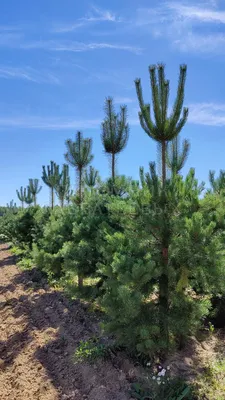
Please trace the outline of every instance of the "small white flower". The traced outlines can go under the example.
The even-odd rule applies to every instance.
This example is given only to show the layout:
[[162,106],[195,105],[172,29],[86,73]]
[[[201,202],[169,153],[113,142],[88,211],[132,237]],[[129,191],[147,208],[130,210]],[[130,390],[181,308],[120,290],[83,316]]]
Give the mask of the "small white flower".
[[166,369],[162,369],[161,374],[161,376],[165,376],[166,372]]
[[161,382],[164,384],[165,384],[165,382]]
[[156,383],[159,385],[162,383],[159,381]]
[[162,366],[158,366],[159,369],[162,369]]
[[160,377],[159,378],[158,376],[157,381],[160,381]]
[[150,366],[152,364],[149,362],[145,365]]
[[154,376],[151,378],[154,380],[156,380],[156,377]]
[[167,370],[170,370],[170,366],[167,366]]

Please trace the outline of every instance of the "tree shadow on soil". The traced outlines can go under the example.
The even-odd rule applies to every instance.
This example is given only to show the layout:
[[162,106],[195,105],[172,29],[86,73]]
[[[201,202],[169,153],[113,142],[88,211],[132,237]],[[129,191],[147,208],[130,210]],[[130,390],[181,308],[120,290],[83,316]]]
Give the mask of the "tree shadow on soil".
[[15,263],[16,258],[15,257],[13,254],[12,256],[8,256],[4,258],[3,257],[0,261],[0,268],[5,268],[9,266],[10,265],[14,265]]
[[[24,290],[30,289],[29,294],[26,293],[17,299],[11,299],[11,305],[14,318],[19,318],[23,317],[26,322],[26,326],[23,332],[14,334],[5,342],[0,342],[0,351],[5,367],[13,362],[13,361],[26,345],[32,342],[34,333],[37,344],[34,352],[33,357],[39,361],[45,369],[55,387],[62,393],[69,395],[76,390],[88,395],[97,386],[105,387],[105,391],[103,397],[98,394],[100,400],[103,398],[108,399],[123,400],[127,398],[125,394],[127,382],[125,377],[122,382],[119,377],[120,373],[118,369],[114,367],[110,361],[98,361],[95,366],[84,363],[76,364],[74,360],[74,354],[80,340],[86,340],[99,335],[98,318],[87,313],[86,306],[78,300],[70,301],[62,292],[50,290],[46,291],[42,288],[48,285],[44,277],[35,268],[32,270],[24,271],[15,277],[11,285],[7,285],[9,290],[18,284],[23,285]],[[10,306],[7,300],[5,306]],[[109,390],[111,396],[106,396]],[[5,266],[5,260],[1,261]],[[79,399],[79,396],[71,398]],[[94,393],[91,398],[95,399]]]

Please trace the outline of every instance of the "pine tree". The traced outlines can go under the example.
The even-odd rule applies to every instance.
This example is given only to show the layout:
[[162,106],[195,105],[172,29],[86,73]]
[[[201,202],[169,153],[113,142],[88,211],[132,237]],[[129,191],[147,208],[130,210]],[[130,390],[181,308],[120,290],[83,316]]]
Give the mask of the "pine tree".
[[58,183],[60,179],[59,169],[59,165],[52,161],[50,161],[50,165],[47,166],[47,172],[45,166],[42,166],[43,171],[42,174],[42,179],[45,184],[50,188],[50,201],[51,207],[53,210],[54,206],[54,194],[55,188]]
[[24,200],[26,204],[31,205],[34,201],[34,197],[29,186],[26,188],[26,196]]
[[30,191],[33,197],[34,201],[34,206],[38,205],[37,204],[37,194],[41,192],[42,186],[39,186],[39,180],[37,179],[29,179],[29,185]]
[[[81,132],[78,131],[74,142],[70,139],[66,141],[67,152],[65,153],[65,157],[66,161],[76,169],[78,177],[78,203],[81,207],[82,199],[82,193],[83,173],[84,169],[89,165],[93,158],[93,155],[91,154],[92,148],[92,139],[88,138],[89,139],[84,139]],[[78,271],[78,283],[79,289],[83,289],[83,277]]]
[[65,197],[65,199],[67,203],[67,205],[69,205],[71,201],[74,194],[74,191],[73,190],[69,190]]
[[168,143],[167,147],[166,160],[166,164],[170,171],[171,171],[172,175],[177,174],[180,172],[184,165],[187,159],[189,152],[190,148],[190,144],[188,140],[185,139],[182,143],[182,147],[180,150],[179,135],[172,140],[172,141]]
[[85,168],[89,165],[93,158],[93,155],[91,154],[92,148],[92,139],[88,138],[89,139],[84,139],[81,132],[77,132],[76,138],[74,142],[70,139],[66,141],[67,152],[65,153],[65,157],[66,161],[76,169],[78,177],[78,190],[79,202],[81,205],[82,199],[82,188],[83,172]]
[[[169,88],[170,90],[169,82],[165,77],[165,69],[164,65],[160,64],[156,66],[152,64],[149,68],[152,96],[154,119],[152,117],[150,104],[144,103],[140,78],[135,80],[136,90],[140,108],[139,117],[142,128],[150,137],[160,144],[161,149],[162,187],[165,188],[166,184],[166,155],[167,143],[177,137],[186,123],[188,115],[188,109],[183,107],[186,77],[187,69],[186,65],[181,65],[177,94],[171,114],[168,116]],[[162,272],[159,282],[159,295],[161,326],[161,334],[164,336],[165,342],[169,343],[168,319],[169,297],[168,266],[168,245],[169,241],[167,225],[170,223],[166,221],[167,216],[165,210],[166,198],[164,195],[161,206],[164,217],[164,225],[165,229],[162,232],[161,238]]]
[[85,172],[84,179],[84,183],[90,188],[94,188],[96,185],[99,173],[98,172],[94,167],[90,166],[88,171],[87,169]]
[[9,204],[8,202],[7,205],[6,205],[8,209],[13,210],[11,211],[16,211],[17,207],[16,202],[15,204],[14,200],[11,200]]
[[20,190],[21,191],[16,190],[17,196],[20,201],[21,201],[21,205],[23,209],[24,208],[24,204],[26,196],[26,188],[23,188],[21,185]]
[[116,157],[126,146],[128,141],[129,135],[129,126],[127,122],[127,106],[120,106],[120,113],[116,114],[114,107],[112,98],[108,97],[105,101],[105,111],[106,115],[104,120],[102,124],[102,133],[101,137],[104,148],[106,154],[110,154],[111,158],[111,164],[112,182],[115,183],[116,169]]
[[224,170],[220,170],[220,172],[218,178],[215,178],[215,171],[211,171],[210,169],[209,174],[209,181],[211,185],[212,191],[215,193],[219,194],[223,191],[225,190],[225,172]]
[[70,191],[70,183],[69,170],[69,166],[66,164],[64,164],[62,168],[62,172],[60,174],[60,180],[57,184],[55,188],[56,193],[59,199],[61,207],[64,207],[64,202]]

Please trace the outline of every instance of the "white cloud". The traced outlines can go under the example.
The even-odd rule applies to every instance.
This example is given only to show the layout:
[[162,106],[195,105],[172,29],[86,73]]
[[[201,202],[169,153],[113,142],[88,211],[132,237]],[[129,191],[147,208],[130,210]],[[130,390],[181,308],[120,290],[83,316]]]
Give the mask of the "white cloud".
[[220,126],[225,126],[225,104],[217,103],[197,103],[195,104],[191,104],[189,107],[189,111],[190,111],[188,120],[190,124],[191,123],[199,125],[213,126],[222,127]]
[[219,11],[211,8],[207,8],[203,5],[200,7],[193,5],[186,5],[179,3],[171,2],[173,3],[167,3],[167,7],[175,13],[176,17],[189,20],[193,22],[197,21],[201,22],[216,23],[220,23],[224,24],[225,22],[225,11]]
[[19,68],[15,67],[3,66],[0,65],[0,78],[11,79],[20,79],[30,81],[36,83],[41,83],[58,84],[60,83],[59,79],[54,75],[48,72],[44,71],[39,71],[30,67]]
[[94,6],[92,6],[91,10],[86,16],[75,21],[75,23],[71,24],[64,25],[60,25],[53,28],[53,32],[58,33],[62,33],[71,32],[88,25],[97,22],[121,22],[122,20],[121,18],[116,16],[116,14],[108,10],[104,10],[98,7]]

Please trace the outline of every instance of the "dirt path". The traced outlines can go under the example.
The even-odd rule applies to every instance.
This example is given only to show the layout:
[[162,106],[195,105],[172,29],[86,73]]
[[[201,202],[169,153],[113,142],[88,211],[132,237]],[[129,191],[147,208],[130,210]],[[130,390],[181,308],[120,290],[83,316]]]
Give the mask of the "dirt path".
[[53,290],[41,279],[38,271],[22,271],[15,265],[15,261],[5,245],[0,244],[0,400],[49,400],[74,399],[79,400],[83,399],[92,400],[126,400],[130,398],[127,391],[129,387],[128,375],[131,366],[127,360],[122,360],[117,357],[115,363],[100,360],[94,365],[86,363],[74,364],[72,358],[79,340],[86,340],[96,334],[98,330],[98,324],[87,312],[79,301],[70,302],[62,293]]

